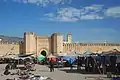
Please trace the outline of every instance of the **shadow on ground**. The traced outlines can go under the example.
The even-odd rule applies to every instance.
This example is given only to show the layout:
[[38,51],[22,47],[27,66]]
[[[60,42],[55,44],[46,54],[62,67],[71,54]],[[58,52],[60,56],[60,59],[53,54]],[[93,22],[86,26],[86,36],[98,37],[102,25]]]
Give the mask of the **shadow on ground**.
[[25,67],[18,67],[15,69],[25,70]]
[[60,69],[61,71],[65,71],[67,73],[71,73],[84,74],[101,74],[98,72],[93,72],[95,73],[91,72],[86,72],[83,68],[82,70],[74,69]]

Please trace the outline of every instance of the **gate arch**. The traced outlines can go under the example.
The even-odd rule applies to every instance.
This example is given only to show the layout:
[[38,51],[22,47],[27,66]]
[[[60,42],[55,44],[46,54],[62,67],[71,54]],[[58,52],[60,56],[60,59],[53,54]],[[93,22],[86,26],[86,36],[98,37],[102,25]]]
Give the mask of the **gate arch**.
[[48,53],[44,50],[42,50],[40,54],[44,56],[48,55],[46,54]]
[[39,55],[47,56],[48,54],[48,49],[46,48],[41,48],[39,52]]

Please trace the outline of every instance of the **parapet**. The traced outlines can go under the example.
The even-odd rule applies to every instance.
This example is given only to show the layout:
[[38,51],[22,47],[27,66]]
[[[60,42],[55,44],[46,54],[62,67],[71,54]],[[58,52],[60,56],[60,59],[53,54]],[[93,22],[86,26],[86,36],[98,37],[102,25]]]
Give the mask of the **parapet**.
[[52,36],[58,36],[56,35],[60,36],[63,34],[60,33],[53,33]]
[[48,39],[50,37],[48,36],[37,36],[37,39]]
[[25,32],[24,35],[35,35],[35,33],[33,32]]
[[5,43],[5,45],[8,44],[21,44],[22,42],[21,41],[17,42],[19,41],[14,42],[4,41],[0,41],[0,44],[4,45]]
[[120,46],[120,44],[110,43],[104,44],[106,43],[70,43],[64,42],[64,45],[73,45],[86,46]]

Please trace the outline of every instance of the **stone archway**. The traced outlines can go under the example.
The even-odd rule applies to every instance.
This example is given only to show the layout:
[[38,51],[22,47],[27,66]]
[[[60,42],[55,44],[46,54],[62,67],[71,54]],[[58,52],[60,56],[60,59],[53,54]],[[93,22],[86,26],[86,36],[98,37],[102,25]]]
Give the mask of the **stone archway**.
[[39,55],[47,56],[48,54],[48,49],[46,48],[41,48],[39,52]]
[[47,56],[47,52],[44,50],[42,50],[40,54],[44,56]]

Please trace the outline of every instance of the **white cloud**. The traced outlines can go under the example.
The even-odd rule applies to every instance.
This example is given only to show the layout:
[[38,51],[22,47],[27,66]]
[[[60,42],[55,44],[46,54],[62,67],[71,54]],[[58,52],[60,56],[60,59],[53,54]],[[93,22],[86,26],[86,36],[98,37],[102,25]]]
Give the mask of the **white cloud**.
[[70,18],[75,17],[79,17],[80,15],[80,10],[72,7],[68,7],[70,8],[62,8],[57,11],[57,14],[62,17],[69,17]]
[[70,3],[71,0],[13,0],[14,2],[25,3],[35,4],[39,6],[43,6],[43,7],[47,6],[47,5],[52,3],[53,4],[61,4]]
[[45,16],[47,16],[41,20],[43,20],[56,21],[60,21],[71,22],[79,20],[78,19],[74,17],[70,16],[72,17],[64,15],[61,14],[57,15],[56,15],[52,13],[49,13],[44,15]]
[[27,1],[29,3],[36,3],[40,1],[43,1],[41,0],[21,0],[23,1]]
[[106,15],[110,17],[110,16],[113,17],[120,17],[120,6],[116,7],[108,8],[105,12]]
[[89,15],[85,15],[81,16],[81,20],[90,20],[99,19],[97,20],[101,19],[104,19],[104,17],[100,16],[97,14],[87,14]]
[[[58,4],[61,3],[63,0],[50,0],[50,2],[54,2],[54,4]],[[65,1],[65,0],[64,0]]]
[[93,9],[94,12],[98,12],[102,10],[103,10],[103,5],[99,5],[93,4],[95,5],[88,6],[84,8],[88,11],[91,10],[92,11]]
[[[104,5],[100,5],[94,4],[95,5],[86,6],[82,7],[81,5],[80,8],[68,7],[64,8],[60,8],[58,7],[59,9],[54,12],[46,13],[41,20],[42,20],[46,19],[44,20],[61,21],[72,21],[87,20],[96,20],[103,19],[111,17],[116,17],[114,18],[118,17],[116,18],[120,17],[120,6],[114,7],[109,8],[105,9]],[[23,3],[36,4],[36,5],[44,7],[50,4],[56,4],[54,5],[61,4],[67,4],[71,3],[72,0],[12,0],[15,2]]]
[[[87,20],[101,19],[105,18],[101,16],[96,12],[101,11],[102,7],[101,9],[99,5],[98,7],[100,8],[93,8],[96,6],[98,5],[94,5],[94,7],[93,6],[93,5],[90,7],[91,6],[87,7],[83,7],[79,9],[72,7],[62,8],[58,9],[55,13],[48,13],[43,16],[47,17],[45,19],[47,18],[48,20],[61,21],[72,21]],[[90,11],[91,9],[92,11],[93,12]]]
[[47,13],[49,14],[44,14],[44,16],[54,17],[55,15],[52,13]]
[[58,21],[62,21],[71,22],[78,21],[78,19],[73,17],[67,17],[63,16],[59,16],[55,19]]

